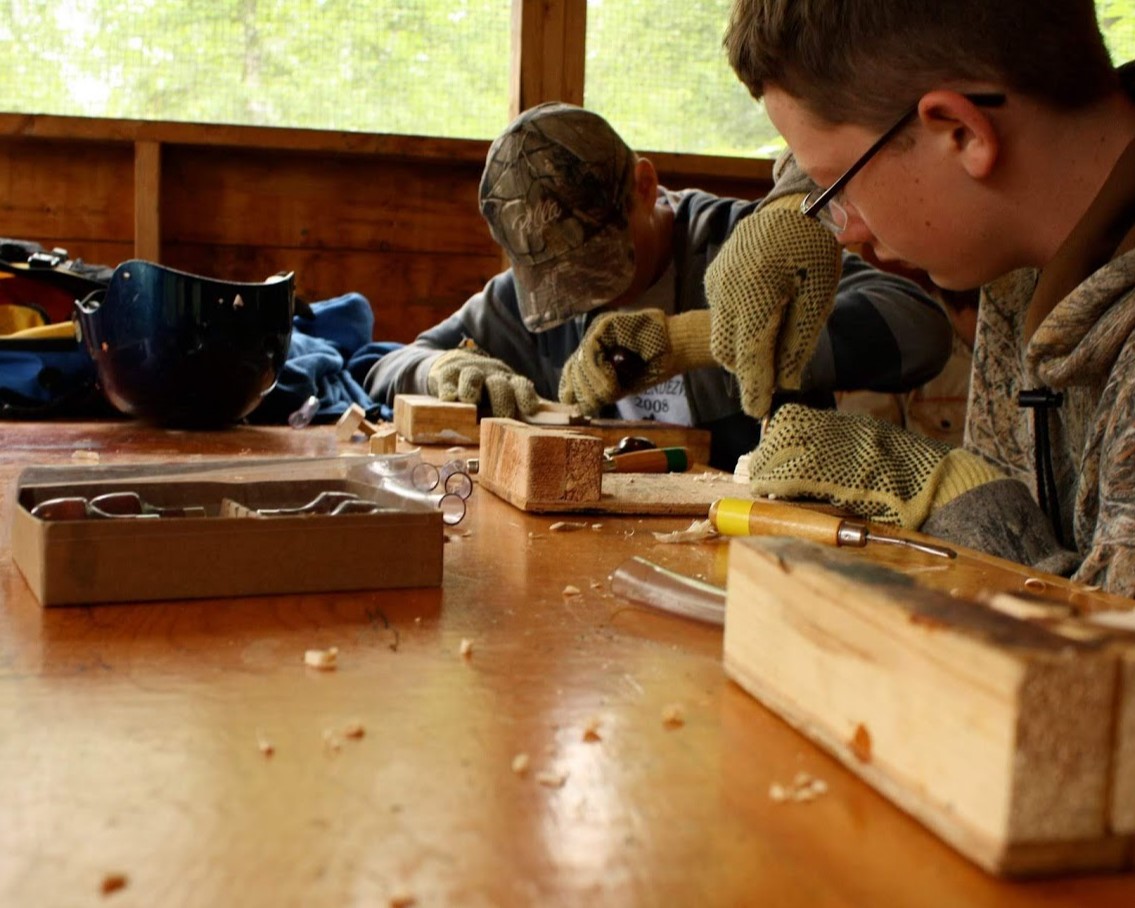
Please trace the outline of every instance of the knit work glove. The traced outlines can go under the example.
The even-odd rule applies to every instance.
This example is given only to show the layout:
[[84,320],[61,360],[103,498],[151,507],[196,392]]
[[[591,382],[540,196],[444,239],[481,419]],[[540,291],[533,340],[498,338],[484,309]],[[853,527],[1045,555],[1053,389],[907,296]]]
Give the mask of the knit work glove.
[[480,404],[485,397],[493,417],[515,418],[518,414],[531,415],[540,408],[540,399],[531,380],[514,372],[508,365],[474,348],[462,347],[443,353],[432,365],[427,375],[427,386],[430,394],[441,400]]
[[755,494],[822,500],[869,520],[917,530],[931,513],[961,494],[985,483],[1006,477],[972,453],[865,416],[826,410],[814,410],[795,404],[785,404],[774,415],[749,462],[750,484]]
[[704,283],[712,317],[711,350],[716,360],[738,378],[743,411],[758,419],[768,414],[775,391],[800,389],[803,372],[811,358],[821,330],[833,307],[842,264],[840,247],[831,233],[817,221],[800,213],[801,194],[791,194],[766,204],[740,222],[707,269]]
[[677,374],[699,367],[716,364],[709,350],[710,332],[710,312],[697,310],[669,317],[657,309],[606,313],[596,318],[577,349],[564,366],[559,387],[559,398],[562,403],[577,405],[583,414],[595,414],[604,406],[635,392],[649,388]]

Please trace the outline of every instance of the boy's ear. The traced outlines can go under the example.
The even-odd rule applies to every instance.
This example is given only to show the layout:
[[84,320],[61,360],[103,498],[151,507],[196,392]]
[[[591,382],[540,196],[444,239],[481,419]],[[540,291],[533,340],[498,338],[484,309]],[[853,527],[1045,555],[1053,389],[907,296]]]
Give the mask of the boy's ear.
[[958,91],[936,90],[925,94],[919,104],[919,117],[923,125],[946,144],[947,150],[953,154],[971,177],[981,179],[988,177],[996,164],[1000,150],[1000,140],[996,129],[986,110],[979,107]]
[[656,201],[658,185],[658,176],[652,161],[644,157],[637,157],[634,167],[634,182],[635,186],[634,193],[639,203],[653,207]]

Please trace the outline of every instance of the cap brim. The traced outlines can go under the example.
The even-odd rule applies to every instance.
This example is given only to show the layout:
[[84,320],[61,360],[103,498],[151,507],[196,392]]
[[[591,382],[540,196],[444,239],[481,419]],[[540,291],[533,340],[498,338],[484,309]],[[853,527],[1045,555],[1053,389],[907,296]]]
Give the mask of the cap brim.
[[611,302],[625,292],[632,282],[635,269],[633,242],[624,228],[610,228],[597,234],[572,252],[555,260],[534,265],[512,262],[520,313],[527,329],[536,332],[552,329],[578,315]]

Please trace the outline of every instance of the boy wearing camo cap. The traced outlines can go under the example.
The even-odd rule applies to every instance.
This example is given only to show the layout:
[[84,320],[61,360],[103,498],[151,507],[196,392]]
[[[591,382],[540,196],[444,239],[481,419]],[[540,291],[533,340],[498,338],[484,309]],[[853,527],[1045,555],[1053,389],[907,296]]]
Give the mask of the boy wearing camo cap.
[[[479,403],[495,416],[533,413],[542,398],[560,397],[587,412],[705,427],[712,431],[711,462],[729,470],[759,439],[759,422],[744,412],[741,399],[753,389],[799,388],[819,401],[842,389],[900,390],[916,386],[938,372],[950,353],[951,329],[945,314],[912,282],[877,270],[840,249],[828,233],[792,210],[787,219],[808,238],[803,257],[793,255],[792,232],[777,237],[776,214],[756,235],[760,249],[749,254],[751,282],[767,288],[767,316],[746,344],[766,346],[752,367],[768,377],[763,382],[729,374],[713,355],[728,359],[731,350],[712,349],[704,282],[706,269],[736,226],[758,210],[757,202],[721,198],[696,190],[673,192],[659,186],[653,164],[633,152],[601,116],[570,104],[548,103],[523,112],[490,147],[480,189],[481,211],[513,267],[494,277],[452,316],[376,363],[365,383],[372,398],[391,404],[396,393],[428,393],[443,399]],[[791,377],[777,378],[778,363],[791,360]],[[777,338],[792,337],[791,349],[777,350]]]

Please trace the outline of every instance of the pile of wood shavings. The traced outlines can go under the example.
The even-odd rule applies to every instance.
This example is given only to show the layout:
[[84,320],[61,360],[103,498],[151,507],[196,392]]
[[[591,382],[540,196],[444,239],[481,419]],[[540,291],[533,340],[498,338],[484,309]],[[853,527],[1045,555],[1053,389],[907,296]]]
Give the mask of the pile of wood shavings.
[[778,803],[788,802],[805,803],[809,802],[828,791],[827,783],[804,772],[798,772],[789,786],[773,782],[769,789],[769,798]]
[[337,659],[338,651],[337,647],[330,647],[326,650],[310,649],[304,652],[304,664],[309,667],[324,671],[329,671],[337,669]]
[[659,543],[683,543],[698,542],[717,537],[718,533],[708,518],[704,520],[696,520],[691,523],[690,527],[685,530],[666,533],[654,532],[653,535]]

